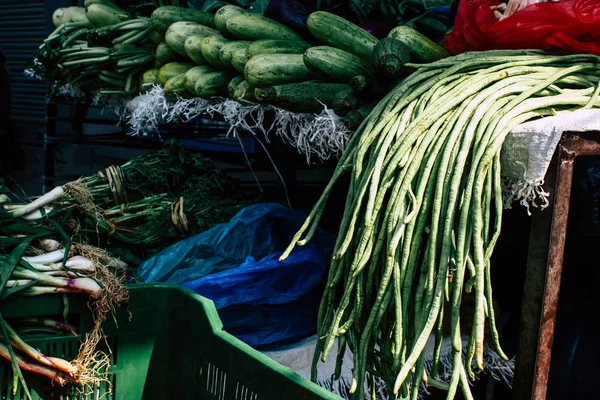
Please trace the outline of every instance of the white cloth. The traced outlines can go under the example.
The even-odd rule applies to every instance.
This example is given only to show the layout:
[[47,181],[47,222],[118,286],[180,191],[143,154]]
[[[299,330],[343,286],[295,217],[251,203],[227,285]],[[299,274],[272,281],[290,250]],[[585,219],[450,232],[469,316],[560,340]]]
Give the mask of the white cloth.
[[526,207],[532,206],[544,208],[548,203],[547,195],[542,188],[544,179],[553,155],[563,134],[567,132],[580,133],[594,131],[600,132],[600,109],[567,112],[525,123],[515,128],[507,137],[504,143],[501,155],[502,172],[504,189],[503,197],[506,209],[516,200]]

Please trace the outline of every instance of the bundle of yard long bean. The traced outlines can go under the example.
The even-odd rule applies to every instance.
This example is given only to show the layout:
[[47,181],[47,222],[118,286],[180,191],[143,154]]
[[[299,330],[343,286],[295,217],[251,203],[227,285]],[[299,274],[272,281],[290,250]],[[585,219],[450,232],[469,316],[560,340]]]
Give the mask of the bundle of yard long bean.
[[[378,104],[353,137],[324,193],[282,257],[286,257],[296,245],[303,245],[313,236],[335,182],[346,172],[352,176],[344,214],[318,318],[319,342],[315,353],[313,377],[320,357],[326,359],[335,339],[339,340],[341,361],[344,347],[349,346],[354,356],[354,378],[351,391],[356,399],[364,398],[363,385],[367,372],[384,380],[391,397],[416,400],[421,383],[447,389],[449,399],[453,399],[459,386],[467,399],[472,399],[468,379],[474,377],[473,360],[477,369],[483,370],[484,327],[487,319],[496,351],[504,357],[495,323],[490,272],[490,258],[501,230],[502,204],[500,152],[503,141],[513,128],[528,120],[582,108],[600,107],[600,58],[588,55],[556,56],[536,51],[491,51],[465,54],[422,65],[411,65],[418,70],[402,82]],[[448,385],[437,380],[436,357],[432,370],[426,373],[424,366],[424,351],[428,338],[434,333],[438,360],[443,329],[451,332],[453,348],[453,374]],[[462,354],[461,331],[461,298],[465,291],[475,293],[475,309],[467,354]],[[442,318],[444,311],[451,312],[450,318]],[[342,288],[343,296],[335,295]]]

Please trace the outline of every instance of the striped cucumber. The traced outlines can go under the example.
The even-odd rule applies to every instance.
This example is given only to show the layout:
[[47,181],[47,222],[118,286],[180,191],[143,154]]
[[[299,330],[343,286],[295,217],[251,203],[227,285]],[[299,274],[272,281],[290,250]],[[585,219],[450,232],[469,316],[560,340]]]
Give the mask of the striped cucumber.
[[232,53],[231,64],[235,70],[243,74],[245,66],[247,59],[248,50],[247,48],[243,48],[237,50]]
[[165,40],[166,42],[172,50],[181,55],[186,56],[185,49],[185,42],[188,37],[193,36],[201,36],[205,37],[217,34],[219,33],[215,30],[207,27],[198,23],[185,21],[172,23],[165,33]]
[[371,66],[359,57],[353,54],[343,50],[328,46],[316,46],[308,49],[304,54],[303,59],[307,67],[323,77],[336,81],[347,82],[357,75],[371,75],[373,72]]
[[388,33],[388,37],[395,39],[403,43],[409,50],[412,62],[421,63],[428,63],[436,61],[449,56],[449,54],[445,49],[434,42],[414,29],[408,26],[397,26]]
[[198,66],[189,69],[185,74],[185,79],[184,83],[185,87],[191,94],[195,94],[195,85],[199,78],[203,75],[209,73],[215,72],[215,69],[213,67],[206,65]]
[[248,41],[232,41],[227,43],[222,46],[219,52],[219,59],[223,64],[233,68],[232,61],[233,52],[238,50],[242,50],[247,49],[252,42]]
[[251,58],[246,64],[244,71],[244,75],[249,84],[255,87],[261,87],[293,83],[303,82],[308,80],[315,79],[316,75],[304,64],[303,55],[299,54],[263,54]]
[[232,74],[228,71],[217,71],[204,74],[200,76],[195,85],[195,93],[198,97],[207,98],[214,96],[226,96],[227,94],[229,81],[231,80]]
[[359,56],[366,61],[370,61],[371,54],[378,41],[375,37],[363,29],[341,17],[324,11],[317,11],[310,14],[307,20],[307,26],[312,35],[321,43],[340,49],[344,50]]
[[303,41],[293,40],[265,39],[255,41],[248,47],[248,59],[261,54],[302,54],[312,46],[308,43]]
[[223,37],[219,35],[214,35],[205,38],[202,40],[200,48],[201,48],[201,52],[207,62],[211,65],[217,68],[226,68],[226,66],[220,61],[219,54],[221,47],[229,41]]
[[188,8],[173,6],[163,6],[157,8],[152,12],[151,17],[154,28],[161,33],[165,33],[172,24],[178,22],[184,22],[184,21],[197,23],[210,28],[215,28],[214,20],[214,16],[208,13],[202,12]]
[[346,84],[317,82],[302,82],[304,83],[287,84],[255,89],[255,95],[258,100],[263,103],[267,103],[293,112],[308,113],[320,113],[323,109],[323,104],[340,115],[344,115],[351,110],[357,108],[359,102],[358,98],[354,95],[352,88]]
[[239,39],[244,40],[277,39],[297,40],[302,41],[302,37],[290,28],[278,22],[266,17],[256,14],[244,13],[231,16],[226,23],[226,29],[230,34]]

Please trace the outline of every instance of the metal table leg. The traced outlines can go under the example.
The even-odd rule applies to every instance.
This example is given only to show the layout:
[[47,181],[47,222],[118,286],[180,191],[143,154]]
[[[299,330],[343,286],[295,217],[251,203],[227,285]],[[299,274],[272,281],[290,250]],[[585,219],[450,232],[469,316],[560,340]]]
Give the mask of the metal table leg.
[[534,212],[532,223],[524,288],[521,322],[521,331],[517,351],[515,376],[513,390],[513,400],[545,400],[548,382],[561,279],[574,165],[575,159],[580,156],[600,155],[600,143],[579,136],[565,135],[562,139],[552,165],[546,177],[546,189],[550,193],[551,203],[548,209]]

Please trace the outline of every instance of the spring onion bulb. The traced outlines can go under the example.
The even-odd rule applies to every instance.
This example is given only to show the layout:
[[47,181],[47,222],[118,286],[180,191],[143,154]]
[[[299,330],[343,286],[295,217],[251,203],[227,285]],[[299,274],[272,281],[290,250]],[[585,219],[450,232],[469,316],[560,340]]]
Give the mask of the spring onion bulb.
[[[63,386],[69,381],[74,380],[66,374],[53,368],[26,360],[21,356],[15,353],[16,361],[21,369],[27,371],[47,377]],[[2,343],[0,343],[0,357],[2,357],[9,361],[12,361],[8,348]]]
[[49,192],[33,201],[25,205],[22,205],[7,212],[10,217],[15,218],[22,217],[26,215],[31,214],[39,210],[45,206],[58,200],[64,196],[66,191],[61,187],[56,187]]
[[32,264],[43,264],[56,263],[63,260],[65,252],[65,248],[62,248],[45,254],[34,256],[23,257],[23,260]]

